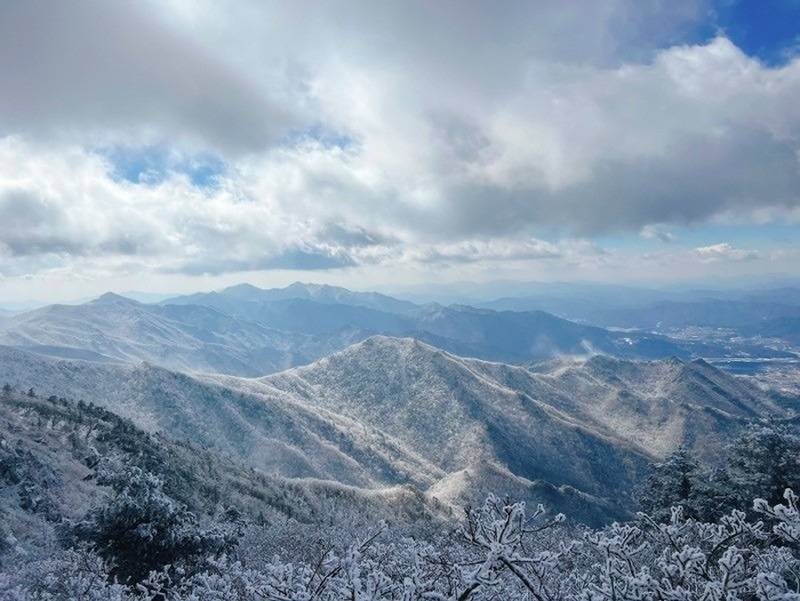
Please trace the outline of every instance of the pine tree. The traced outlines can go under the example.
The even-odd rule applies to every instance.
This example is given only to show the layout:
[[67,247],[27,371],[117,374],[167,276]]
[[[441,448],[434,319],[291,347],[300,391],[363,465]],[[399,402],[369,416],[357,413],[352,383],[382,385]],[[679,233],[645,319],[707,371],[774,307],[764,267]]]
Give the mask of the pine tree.
[[773,505],[781,503],[786,489],[800,490],[800,436],[794,431],[784,424],[751,424],[733,445],[728,463],[732,478],[738,494],[744,504],[748,504],[752,498],[760,497]]
[[698,488],[699,463],[688,449],[681,446],[661,463],[651,464],[651,472],[638,497],[639,502],[643,509],[651,515],[656,521],[665,522],[669,520],[671,515],[671,507],[679,505],[684,507],[685,515],[695,517],[697,513],[695,505]]
[[235,535],[232,529],[202,530],[193,514],[163,492],[163,481],[158,477],[135,466],[127,466],[118,471],[109,467],[106,461],[98,471],[97,483],[110,486],[114,493],[106,505],[91,509],[73,531],[79,539],[87,542],[90,548],[113,565],[110,575],[125,583],[136,583],[147,577],[149,572],[169,566],[191,570],[194,563],[205,556],[211,556],[231,548],[235,543]]

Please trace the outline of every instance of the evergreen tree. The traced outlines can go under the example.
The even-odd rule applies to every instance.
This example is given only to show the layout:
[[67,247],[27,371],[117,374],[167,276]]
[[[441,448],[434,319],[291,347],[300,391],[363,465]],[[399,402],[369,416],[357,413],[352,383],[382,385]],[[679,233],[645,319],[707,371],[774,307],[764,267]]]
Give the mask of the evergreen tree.
[[786,489],[800,490],[800,436],[786,425],[780,424],[751,424],[733,445],[728,463],[734,485],[743,505],[749,504],[750,500],[757,497],[762,498],[773,505],[781,503]]
[[669,521],[672,506],[682,506],[686,517],[708,521],[714,521],[736,509],[752,513],[751,503],[753,498],[763,498],[772,505],[781,503],[786,489],[800,490],[800,436],[786,425],[754,423],[750,425],[731,446],[724,465],[710,469],[703,469],[687,448],[680,447],[663,462],[651,465],[651,472],[638,497],[639,504],[658,522]]
[[163,492],[163,480],[134,466],[127,466],[118,472],[104,463],[98,472],[97,482],[112,487],[113,495],[106,505],[90,509],[83,521],[76,525],[74,532],[80,540],[86,541],[90,548],[113,565],[110,575],[125,583],[139,582],[151,572],[169,566],[190,570],[202,557],[218,554],[232,547],[236,538],[232,530],[220,527],[212,530],[201,530],[194,515]]
[[665,522],[669,520],[671,515],[671,507],[680,505],[684,507],[685,516],[697,517],[697,512],[695,506],[698,489],[699,463],[688,449],[682,446],[666,458],[664,462],[651,464],[651,472],[638,496],[638,500],[643,509],[653,517],[656,521]]

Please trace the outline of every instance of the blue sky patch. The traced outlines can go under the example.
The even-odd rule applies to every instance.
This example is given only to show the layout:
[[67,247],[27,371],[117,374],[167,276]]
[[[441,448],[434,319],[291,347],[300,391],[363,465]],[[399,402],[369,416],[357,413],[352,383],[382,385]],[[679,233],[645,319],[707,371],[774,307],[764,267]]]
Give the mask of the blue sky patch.
[[755,57],[765,64],[771,66],[780,66],[800,55],[800,0],[718,0],[713,3],[712,17],[702,28],[701,35],[708,39],[713,38],[720,31],[749,56]]
[[345,150],[358,146],[359,142],[357,138],[345,132],[335,130],[328,127],[324,124],[320,122],[316,122],[304,128],[291,131],[286,137],[284,143],[286,146],[293,147],[308,141],[313,141],[317,142],[327,149],[338,148]]
[[226,169],[225,163],[218,157],[210,153],[188,154],[180,154],[172,152],[161,146],[131,147],[119,146],[101,150],[101,154],[110,161],[112,168],[111,176],[116,180],[145,185],[156,185],[162,182],[171,174],[182,174],[188,177],[193,186],[201,188],[216,188],[218,176],[224,174]]

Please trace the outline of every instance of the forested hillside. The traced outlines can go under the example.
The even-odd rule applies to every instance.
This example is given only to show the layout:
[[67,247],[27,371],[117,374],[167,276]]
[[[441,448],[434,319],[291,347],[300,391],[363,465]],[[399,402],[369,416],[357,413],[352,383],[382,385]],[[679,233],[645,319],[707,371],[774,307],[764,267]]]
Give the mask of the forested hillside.
[[[796,600],[800,565],[800,513],[792,490],[777,494],[782,485],[800,486],[800,438],[785,426],[751,425],[735,444],[713,494],[739,498],[712,517],[698,517],[697,508],[710,506],[709,477],[685,450],[654,466],[643,500],[650,513],[600,529],[579,528],[569,517],[492,495],[459,517],[426,502],[410,488],[370,496],[345,487],[267,478],[208,451],[146,433],[103,408],[54,396],[39,399],[35,390],[17,391],[6,385],[0,394],[0,477],[2,481],[3,538],[0,547],[0,598],[12,600],[188,600],[207,599],[333,600],[354,598],[363,601],[423,599],[453,600],[720,599]],[[761,488],[765,500],[744,500],[745,493]]]

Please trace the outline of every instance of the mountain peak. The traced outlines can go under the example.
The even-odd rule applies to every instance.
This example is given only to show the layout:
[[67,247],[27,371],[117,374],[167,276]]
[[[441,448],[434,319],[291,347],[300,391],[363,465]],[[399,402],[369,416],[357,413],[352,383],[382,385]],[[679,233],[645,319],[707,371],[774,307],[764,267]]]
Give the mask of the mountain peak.
[[318,290],[326,287],[325,285],[296,281],[291,284],[284,289],[294,291],[301,290],[310,292]]
[[254,299],[260,297],[265,291],[248,283],[241,283],[236,285],[225,288],[221,292],[223,295],[243,300]]
[[112,292],[108,292],[89,302],[92,304],[119,304],[123,303],[128,304],[141,304],[134,300]]
[[334,354],[340,356],[355,356],[357,355],[372,356],[387,352],[406,354],[416,350],[422,350],[432,353],[439,353],[443,352],[412,337],[394,337],[379,334],[371,336]]

